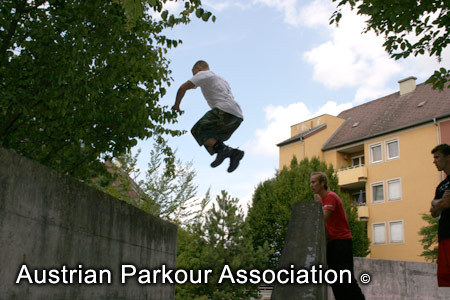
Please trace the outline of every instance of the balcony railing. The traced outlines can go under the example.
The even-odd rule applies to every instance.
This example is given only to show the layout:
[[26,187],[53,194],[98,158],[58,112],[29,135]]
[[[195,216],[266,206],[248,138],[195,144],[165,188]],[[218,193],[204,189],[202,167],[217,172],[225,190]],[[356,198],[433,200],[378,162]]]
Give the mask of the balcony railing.
[[338,170],[337,173],[339,184],[342,188],[359,188],[364,186],[367,181],[367,168],[364,164],[359,166],[355,166]]

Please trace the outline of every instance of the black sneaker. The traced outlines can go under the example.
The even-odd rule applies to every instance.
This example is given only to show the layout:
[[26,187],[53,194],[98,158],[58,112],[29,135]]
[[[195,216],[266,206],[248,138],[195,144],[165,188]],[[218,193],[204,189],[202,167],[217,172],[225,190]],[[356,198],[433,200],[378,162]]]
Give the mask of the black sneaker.
[[219,150],[217,153],[216,159],[209,165],[214,168],[218,166],[227,158],[232,156],[233,152],[234,149],[231,148],[227,146],[224,146],[223,149]]
[[238,149],[233,149],[232,154],[230,158],[230,163],[229,167],[227,171],[231,173],[232,172],[239,166],[240,161],[243,157],[245,152]]

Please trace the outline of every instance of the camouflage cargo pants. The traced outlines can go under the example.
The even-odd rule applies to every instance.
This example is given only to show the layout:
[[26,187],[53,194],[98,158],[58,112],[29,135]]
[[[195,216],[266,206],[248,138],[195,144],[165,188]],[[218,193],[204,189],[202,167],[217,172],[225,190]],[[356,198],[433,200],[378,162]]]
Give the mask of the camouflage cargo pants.
[[[239,126],[243,120],[243,119],[228,113],[216,108],[209,111],[192,127],[191,132],[197,142],[200,146],[204,145],[205,141],[211,138],[214,138],[220,141],[225,141],[229,139],[233,133]],[[208,147],[204,146],[211,155],[214,154],[214,151]]]

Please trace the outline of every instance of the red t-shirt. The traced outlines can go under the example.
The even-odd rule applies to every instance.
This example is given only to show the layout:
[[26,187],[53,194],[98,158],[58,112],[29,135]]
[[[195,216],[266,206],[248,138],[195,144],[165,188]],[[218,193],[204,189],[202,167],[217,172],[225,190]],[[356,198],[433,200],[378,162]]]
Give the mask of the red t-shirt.
[[332,210],[333,212],[326,223],[326,227],[328,232],[328,240],[330,241],[338,239],[351,239],[352,237],[351,232],[346,214],[343,205],[342,201],[336,193],[330,191],[321,199],[321,203],[324,210]]

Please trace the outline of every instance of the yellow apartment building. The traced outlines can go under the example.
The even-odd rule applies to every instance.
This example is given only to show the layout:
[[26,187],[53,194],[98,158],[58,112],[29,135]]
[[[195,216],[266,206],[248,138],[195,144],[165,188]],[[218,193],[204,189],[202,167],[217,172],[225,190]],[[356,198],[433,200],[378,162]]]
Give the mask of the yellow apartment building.
[[399,81],[399,92],[365,103],[342,112],[337,116],[323,115],[291,126],[291,138],[279,143],[279,151],[280,169],[289,164],[294,155],[299,159],[317,157],[336,168],[341,189],[351,195],[354,202],[358,202],[358,212],[360,220],[367,222],[368,235],[371,242],[370,257],[375,258],[424,262],[424,258],[420,256],[423,250],[418,232],[422,226],[426,225],[421,216],[428,212],[436,187],[446,174],[438,172],[432,161],[431,149],[441,143],[450,143],[450,88],[439,91],[424,83],[416,85],[415,76]]

